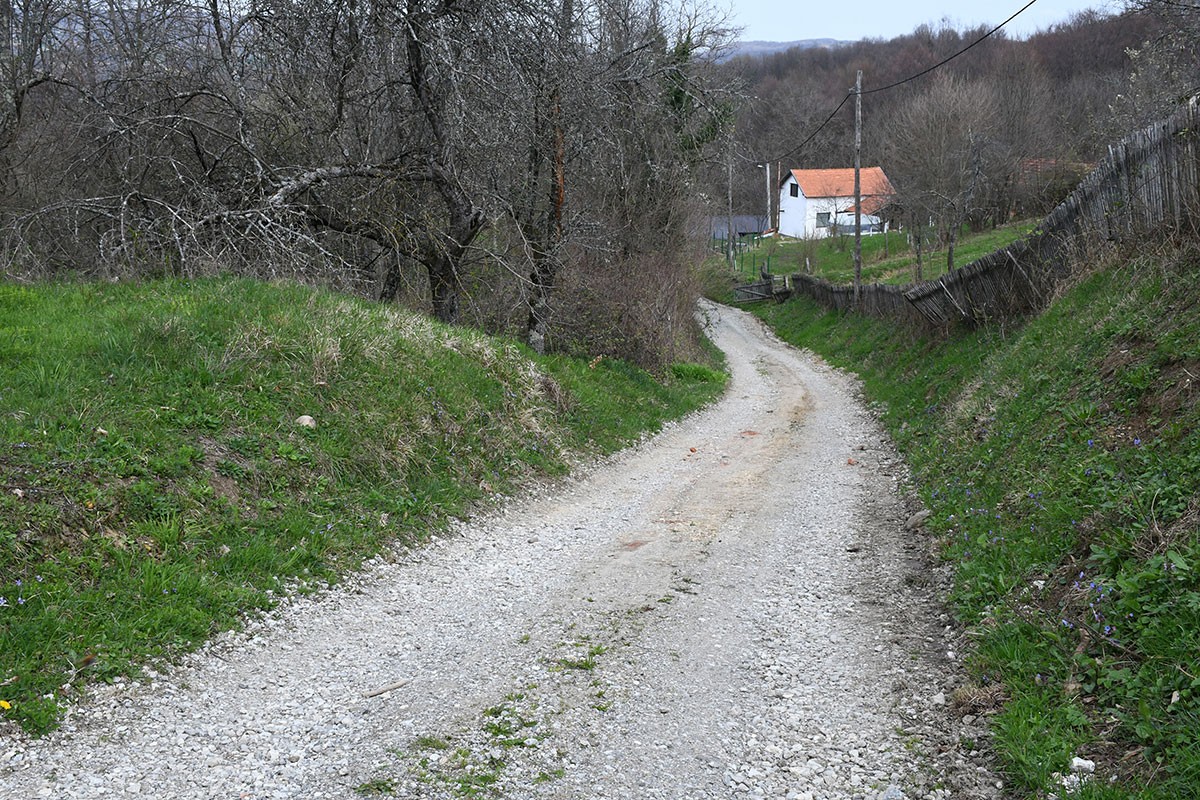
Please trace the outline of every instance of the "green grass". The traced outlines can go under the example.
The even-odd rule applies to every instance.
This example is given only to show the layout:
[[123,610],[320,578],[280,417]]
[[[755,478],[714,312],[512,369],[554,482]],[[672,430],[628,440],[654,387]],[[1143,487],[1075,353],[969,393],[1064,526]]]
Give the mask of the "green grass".
[[[606,653],[609,648],[604,645],[596,644],[588,647],[585,653],[578,657],[563,657],[556,660],[555,664],[563,669],[574,670],[595,670],[597,657]],[[578,643],[577,647],[584,647],[587,643]]]
[[[817,240],[762,240],[748,244],[735,258],[735,268],[740,279],[755,280],[761,268],[766,267],[774,274],[811,273],[833,283],[848,284],[853,282],[853,236],[839,236]],[[862,237],[863,282],[902,285],[914,282],[916,259],[903,230]],[[956,246],[954,267],[961,267],[1009,244],[1033,230],[1037,221],[1026,220],[975,233],[965,230]],[[935,279],[946,273],[946,253],[944,248],[923,252],[923,280]],[[723,255],[713,255],[707,261],[710,269],[721,268],[725,263]]]
[[[538,712],[537,702],[523,691],[507,694],[501,703],[484,709],[480,716],[480,730],[487,737],[485,746],[461,746],[451,749],[449,737],[422,735],[414,741],[413,747],[425,754],[394,751],[402,762],[399,766],[425,784],[442,787],[455,796],[466,797],[500,796],[498,784],[509,764],[505,757],[511,749],[530,747],[546,738],[535,731],[544,715]],[[562,771],[556,769],[555,774],[541,772],[534,782],[561,777]],[[432,759],[427,751],[439,751],[441,755]],[[536,683],[527,688],[536,689]]]
[[378,778],[364,783],[355,788],[355,792],[363,796],[387,796],[394,795],[396,791],[396,783],[394,779],[390,778]]
[[[524,346],[438,325],[418,315],[311,289],[215,279],[193,283],[0,286],[0,714],[37,733],[54,728],[62,706],[85,681],[137,674],[142,665],[192,648],[217,631],[237,626],[246,612],[269,607],[279,594],[329,583],[393,542],[418,543],[447,519],[538,474],[562,474],[570,452],[609,451],[712,399],[724,388],[724,373],[710,367],[680,364],[661,380],[621,362],[534,357]],[[294,422],[302,414],[315,418],[315,429]]]
[[971,665],[980,683],[1002,683],[1010,700],[992,722],[1007,776],[1019,797],[1052,790],[1049,775],[1065,771],[1073,754],[1098,761],[1098,784],[1080,796],[1114,798],[1193,798],[1200,794],[1200,356],[1200,250],[1193,246],[1176,251],[1130,257],[1098,268],[1059,298],[1042,316],[1003,329],[958,330],[943,338],[898,329],[886,322],[830,314],[804,298],[754,309],[784,337],[862,375],[868,396],[881,403],[886,424],[912,467],[941,553],[957,570],[952,604],[976,643]]

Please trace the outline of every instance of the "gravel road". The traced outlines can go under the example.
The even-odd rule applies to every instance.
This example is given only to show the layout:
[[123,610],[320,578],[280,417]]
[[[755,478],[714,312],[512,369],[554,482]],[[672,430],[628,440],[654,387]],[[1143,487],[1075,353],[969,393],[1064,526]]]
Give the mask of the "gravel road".
[[985,739],[979,720],[946,701],[960,681],[954,636],[934,598],[943,579],[927,565],[928,538],[905,530],[904,469],[849,379],[807,353],[788,348],[741,311],[707,305],[711,335],[727,355],[733,378],[725,399],[635,448],[465,524],[430,544],[381,559],[334,590],[296,600],[238,634],[226,634],[170,671],[130,684],[98,688],[74,709],[61,731],[38,741],[0,733],[0,798],[305,798],[409,797],[600,798],[804,798],[808,800],[991,797],[1000,794],[974,743]]

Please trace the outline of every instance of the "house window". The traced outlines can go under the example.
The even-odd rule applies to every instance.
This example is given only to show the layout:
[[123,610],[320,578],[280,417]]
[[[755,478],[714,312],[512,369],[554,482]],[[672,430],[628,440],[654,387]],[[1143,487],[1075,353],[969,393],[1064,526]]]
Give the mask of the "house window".
[[798,184],[792,183],[790,186],[790,197],[799,197],[799,189]]
[[817,227],[822,228],[826,228],[830,227],[831,221],[831,212],[821,212],[817,214],[816,221]]

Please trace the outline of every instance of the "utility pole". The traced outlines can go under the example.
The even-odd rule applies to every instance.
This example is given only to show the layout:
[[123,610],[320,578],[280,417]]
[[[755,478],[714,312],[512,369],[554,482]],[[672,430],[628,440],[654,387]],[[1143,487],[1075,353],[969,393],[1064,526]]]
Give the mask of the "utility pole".
[[[772,221],[772,227],[778,234],[780,225],[780,200],[777,193],[776,196],[774,211],[774,215]],[[776,177],[776,184],[780,183],[778,178],[782,177],[782,162],[777,160],[775,173]]]
[[862,69],[857,71],[855,90],[855,145],[854,168],[854,196],[855,208],[854,217],[855,233],[854,256],[854,300],[857,307],[860,300],[862,272],[861,231],[861,149],[862,115],[861,97],[862,93]]
[[766,186],[766,212],[765,229],[771,229],[772,209],[771,186],[770,172],[771,173],[769,161],[759,165],[764,169]]
[[728,165],[727,214],[727,232],[725,244],[727,266],[731,272],[734,266],[734,242],[735,232],[733,214],[733,149],[734,143],[731,136],[727,158]]

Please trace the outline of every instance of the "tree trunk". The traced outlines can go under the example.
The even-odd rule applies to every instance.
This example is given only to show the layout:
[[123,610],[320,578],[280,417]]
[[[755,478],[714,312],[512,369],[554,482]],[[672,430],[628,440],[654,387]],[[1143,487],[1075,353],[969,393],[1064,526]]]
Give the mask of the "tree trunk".
[[923,279],[923,230],[920,219],[914,213],[910,218],[910,226],[912,233],[912,241],[915,254],[915,281],[920,283]]
[[432,312],[439,321],[448,324],[457,324],[459,314],[459,284],[456,265],[448,255],[442,255],[434,258],[427,262],[427,267],[430,284]]
[[527,323],[527,342],[534,351],[540,354],[545,354],[545,343],[548,326],[550,285],[544,281],[545,275],[541,274],[540,263],[536,260],[533,266],[533,282],[529,304],[529,317]]
[[380,277],[379,300],[383,302],[395,302],[399,297],[402,284],[401,266],[399,254],[387,258]]
[[481,209],[476,208],[469,193],[459,181],[458,162],[449,131],[455,117],[445,104],[446,98],[426,57],[426,49],[434,41],[435,15],[450,15],[451,4],[431,11],[424,8],[421,0],[408,0],[404,31],[410,83],[418,107],[428,126],[430,144],[427,181],[441,197],[446,206],[447,222],[445,233],[440,239],[427,242],[419,253],[429,275],[432,311],[437,319],[450,324],[457,322],[459,309],[460,269],[462,257],[483,226],[485,218]]
[[463,189],[439,171],[434,171],[441,176],[437,186],[447,205],[447,210],[450,220],[444,242],[432,241],[425,246],[422,260],[426,267],[430,285],[432,310],[437,319],[448,324],[456,324],[458,320],[461,265],[466,251],[484,226],[485,217],[482,211],[474,207]]

